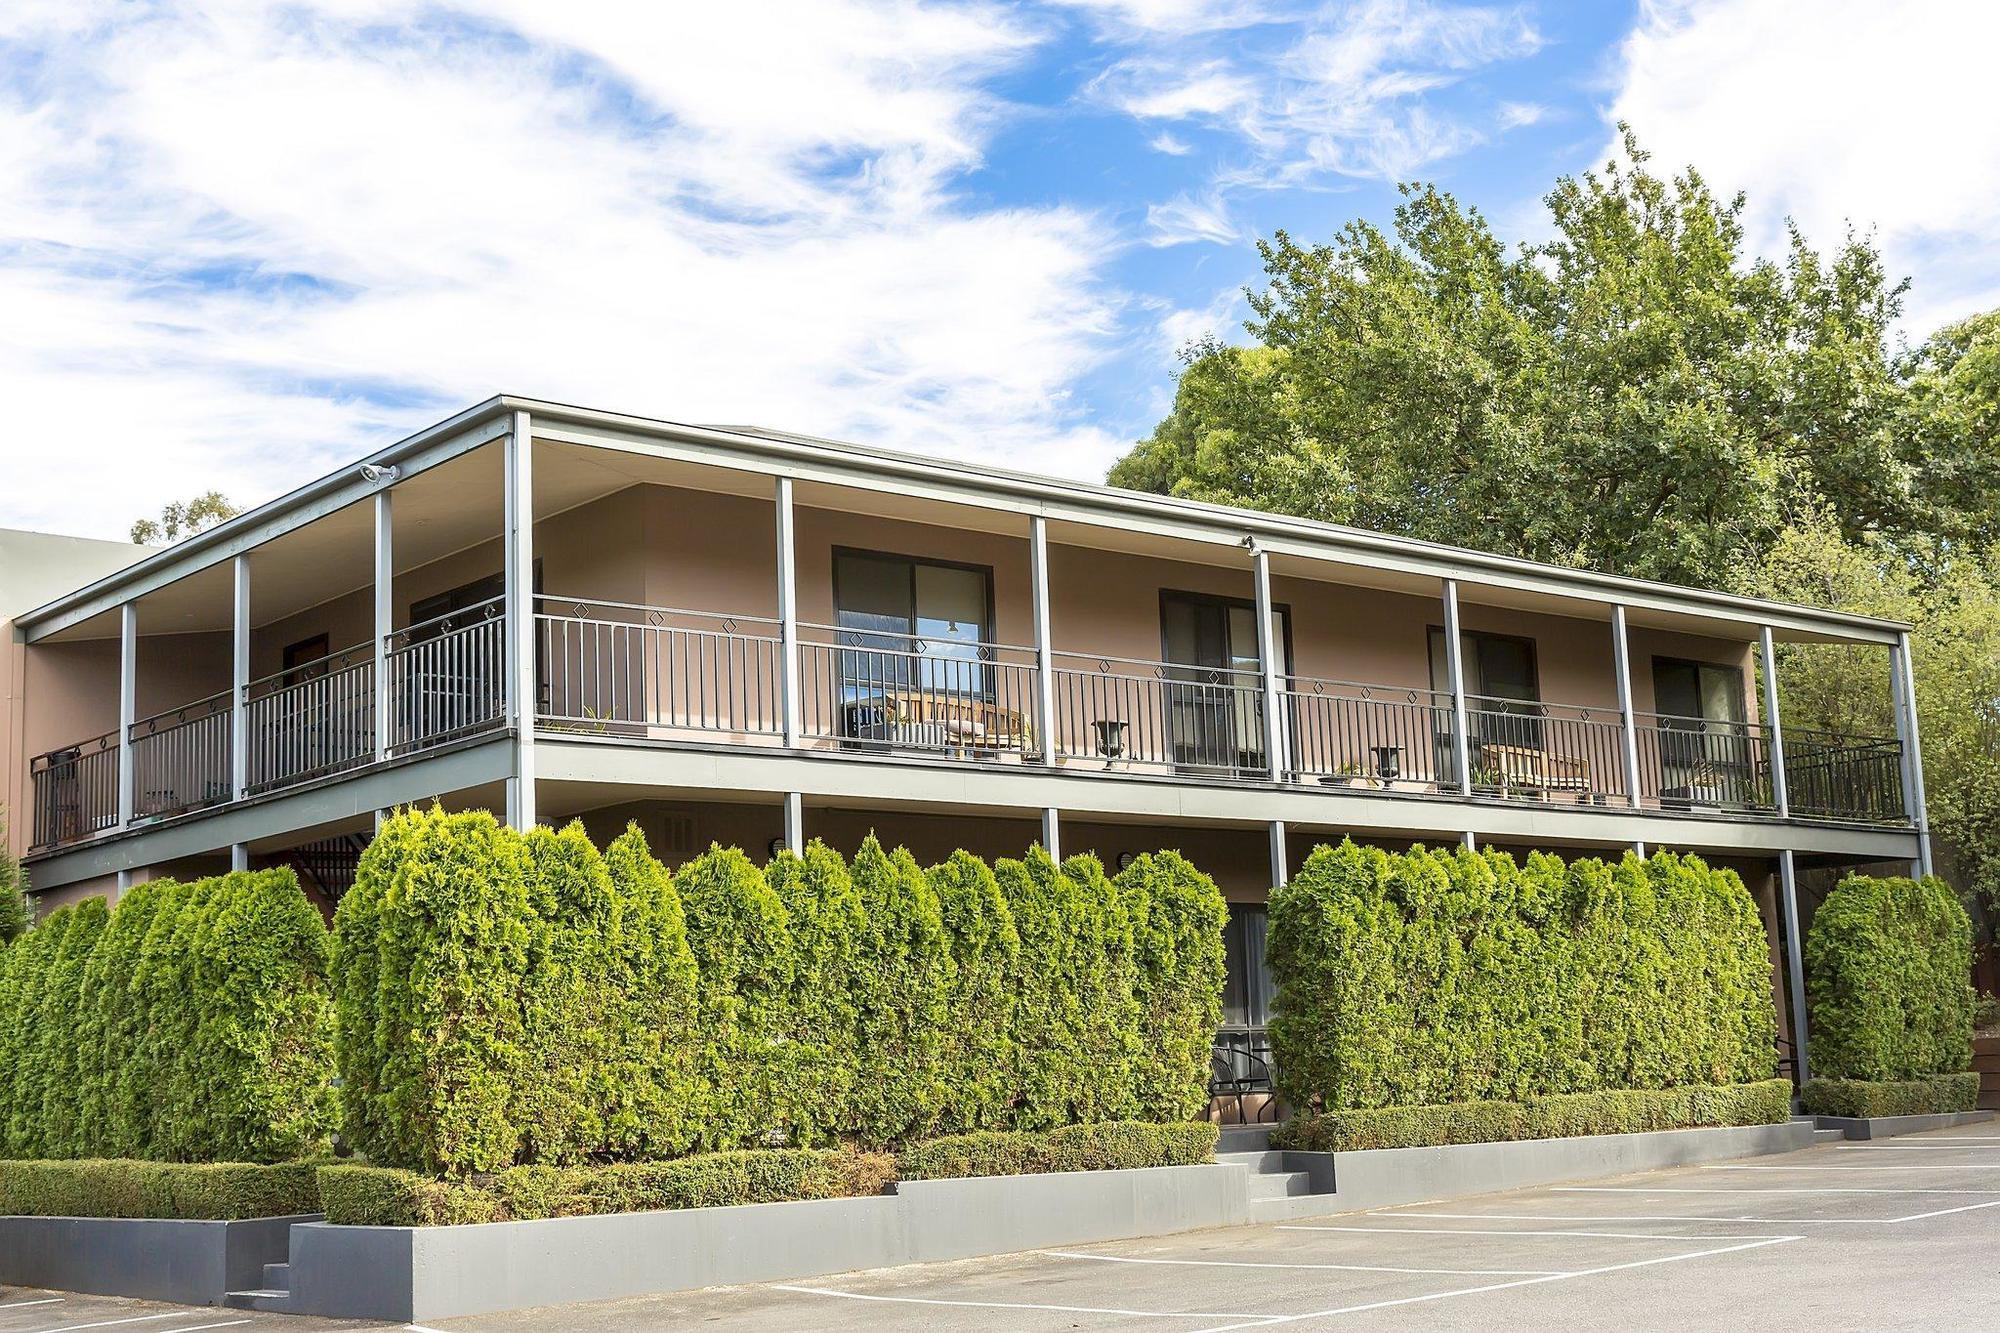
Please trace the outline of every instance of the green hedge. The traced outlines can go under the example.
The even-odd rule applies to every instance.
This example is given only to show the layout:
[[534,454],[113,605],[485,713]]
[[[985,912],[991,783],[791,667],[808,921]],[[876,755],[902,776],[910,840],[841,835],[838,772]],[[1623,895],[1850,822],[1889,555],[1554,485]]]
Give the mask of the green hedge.
[[1138,855],[1114,880],[1126,906],[1133,941],[1134,985],[1143,1045],[1133,1069],[1137,1112],[1143,1119],[1168,1121],[1193,1120],[1206,1112],[1214,1037],[1221,1020],[1221,997],[1227,973],[1223,933],[1228,909],[1213,881],[1175,851]]
[[997,1127],[1010,1121],[1015,1071],[1013,1051],[1021,946],[1013,915],[991,869],[978,858],[959,850],[947,861],[928,870],[926,878],[936,893],[949,954],[950,972],[941,1043],[940,1103],[936,1126],[948,1133]]
[[316,1176],[320,1164],[308,1161],[270,1165],[237,1163],[182,1164],[126,1160],[0,1161],[0,1215],[221,1220],[303,1215],[321,1212]]
[[1110,1122],[1068,1126],[1045,1132],[980,1131],[907,1145],[896,1157],[900,1177],[915,1180],[1191,1165],[1212,1161],[1220,1129],[1210,1122],[1168,1123]]
[[351,1225],[430,1226],[872,1195],[880,1193],[895,1177],[893,1157],[845,1150],[779,1149],[707,1153],[673,1161],[570,1168],[519,1166],[473,1181],[440,1180],[404,1170],[348,1165],[324,1166],[317,1184],[329,1222]]
[[1269,955],[1278,990],[1271,1032],[1279,1090],[1295,1108],[1333,1110],[1523,1100],[1561,1093],[1743,1083],[1768,1078],[1775,1068],[1775,1021],[1767,940],[1754,903],[1735,873],[1667,853],[1609,863],[1532,854],[1519,865],[1506,853],[1418,850],[1398,855],[1348,843],[1314,849],[1299,875],[1271,897]]
[[955,970],[939,899],[926,876],[905,848],[888,853],[871,832],[858,850],[852,864],[852,882],[862,913],[855,983],[857,1050],[844,1131],[856,1141],[876,1147],[935,1133],[946,1098],[945,1036],[949,1023]]
[[1708,1126],[1738,1126],[1782,1123],[1789,1118],[1792,1088],[1789,1080],[1773,1079],[1753,1083],[1563,1094],[1520,1101],[1494,1101],[1339,1110],[1297,1116],[1279,1127],[1271,1139],[1275,1147],[1305,1151],[1349,1151],[1629,1133]]
[[786,914],[794,961],[784,1034],[782,1077],[776,1117],[791,1144],[821,1147],[850,1132],[859,1022],[857,986],[865,918],[844,859],[816,839],[799,856],[787,850],[773,860],[764,873]]
[[1972,932],[1968,916],[1951,889],[1941,880],[1849,876],[1840,882],[1814,913],[1805,946],[1812,1074],[1832,1079],[1894,1082],[1970,1068],[1975,994],[1971,984]]
[[1902,1081],[1872,1081],[1813,1077],[1801,1089],[1801,1107],[1806,1114],[1863,1118],[1870,1118],[1969,1111],[1976,1108],[1979,1094],[1979,1074],[1973,1070]]
[[225,875],[188,884],[160,881],[137,886],[111,910],[98,898],[60,909],[14,944],[0,991],[0,1156],[25,1159],[111,1157],[177,1161],[279,1161],[325,1150],[334,1124],[327,931],[289,869]]

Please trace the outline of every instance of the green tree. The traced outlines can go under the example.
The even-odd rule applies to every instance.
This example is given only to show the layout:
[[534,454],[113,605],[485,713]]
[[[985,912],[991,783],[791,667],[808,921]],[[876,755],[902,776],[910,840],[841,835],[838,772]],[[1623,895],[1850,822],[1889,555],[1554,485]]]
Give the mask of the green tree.
[[689,944],[684,910],[670,871],[653,856],[636,822],[606,848],[605,859],[618,905],[614,957],[619,997],[615,1021],[617,1037],[603,1083],[606,1148],[611,1155],[634,1158],[672,1157],[686,1151],[694,1142],[702,1093],[693,1065],[698,1025],[696,963]]
[[1738,588],[1792,517],[1821,508],[1838,514],[1843,535],[1919,530],[1930,517],[1913,481],[1960,444],[1900,431],[1904,390],[1886,342],[1902,300],[1869,241],[1851,236],[1824,256],[1795,231],[1782,263],[1746,252],[1740,198],[1718,198],[1696,171],[1662,180],[1631,136],[1603,170],[1560,179],[1545,200],[1552,239],[1508,248],[1481,214],[1431,186],[1407,185],[1390,231],[1352,221],[1325,244],[1302,245],[1281,231],[1261,247],[1269,285],[1251,295],[1253,348],[1193,347],[1172,413],[1111,472],[1114,484],[1262,508],[1560,563],[1715,587]]
[[1226,964],[1223,934],[1228,910],[1215,883],[1176,851],[1139,855],[1115,880],[1127,908],[1134,942],[1135,990],[1143,1045],[1135,1067],[1136,1114],[1151,1121],[1197,1120],[1206,1108],[1211,1056],[1220,1020]]
[[741,850],[712,845],[709,851],[682,866],[673,880],[686,915],[687,936],[697,967],[700,1038],[695,1070],[706,1095],[697,1140],[704,1150],[760,1146],[769,1131],[777,1129],[786,1091],[781,1084],[786,1063],[782,1046],[791,1029],[790,1006],[797,963],[786,910],[761,871]]
[[863,916],[855,969],[856,1048],[848,1130],[863,1144],[878,1147],[932,1131],[946,1099],[945,1041],[954,975],[940,903],[927,878],[904,847],[888,854],[872,832],[856,851],[850,877]]
[[1020,985],[1020,941],[1009,906],[990,867],[970,853],[959,849],[948,861],[927,870],[927,878],[937,896],[950,954],[950,986],[943,1043],[945,1101],[940,1109],[939,1128],[946,1134],[997,1128],[1007,1123],[1015,1089],[1016,1060],[1014,1030],[1017,989]]
[[33,924],[33,910],[27,895],[27,873],[12,856],[7,845],[7,831],[4,814],[0,812],[0,949],[12,942]]
[[820,1146],[853,1129],[850,1103],[855,1079],[856,1042],[859,1029],[859,969],[865,924],[861,903],[840,853],[815,838],[800,855],[785,850],[767,866],[764,876],[785,910],[792,948],[793,969],[786,1013],[790,1024],[784,1049],[787,1065],[780,1111],[796,1146]]
[[538,826],[524,835],[526,895],[532,914],[527,926],[526,969],[520,980],[523,1069],[512,1117],[521,1137],[521,1161],[568,1166],[600,1151],[604,1141],[603,1104],[610,1092],[604,1077],[618,1037],[613,952],[616,947],[618,900],[607,865],[579,822],[573,821],[560,831]]
[[198,533],[236,516],[241,510],[218,491],[208,490],[185,502],[171,502],[164,506],[158,519],[142,518],[135,521],[130,528],[130,539],[134,544],[153,545],[170,544]]

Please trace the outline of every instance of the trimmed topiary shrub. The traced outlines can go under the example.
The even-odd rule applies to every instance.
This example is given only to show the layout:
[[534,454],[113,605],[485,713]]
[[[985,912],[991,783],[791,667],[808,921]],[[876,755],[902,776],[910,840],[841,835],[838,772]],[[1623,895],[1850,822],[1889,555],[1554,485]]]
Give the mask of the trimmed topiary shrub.
[[1062,873],[1076,888],[1081,930],[1074,955],[1075,981],[1082,1011],[1084,1048],[1080,1097],[1072,1119],[1083,1123],[1130,1120],[1138,1110],[1136,1082],[1146,1040],[1140,1029],[1141,1012],[1137,1000],[1132,925],[1125,898],[1107,876],[1099,858],[1086,852],[1065,859]]
[[802,857],[785,850],[766,867],[765,877],[785,911],[792,947],[793,969],[786,1011],[788,1019],[777,1110],[793,1145],[815,1146],[831,1142],[853,1129],[850,1101],[854,1089],[860,979],[857,972],[864,929],[862,909],[843,858],[817,839],[808,844]]
[[318,1185],[329,1223],[345,1225],[431,1226],[877,1195],[895,1178],[893,1157],[842,1150],[782,1149],[707,1153],[675,1161],[572,1168],[520,1166],[473,1183],[437,1180],[408,1171],[347,1165],[321,1167]]
[[1128,1121],[1066,1126],[1048,1132],[978,1132],[914,1143],[898,1153],[898,1174],[905,1179],[943,1179],[1090,1170],[1135,1169],[1212,1162],[1220,1127],[1208,1122],[1161,1124]]
[[685,912],[688,941],[697,965],[699,1034],[695,1070],[706,1093],[696,1141],[701,1148],[716,1149],[759,1143],[780,1124],[780,1080],[785,1059],[781,1044],[790,1030],[789,1007],[796,967],[787,911],[760,871],[740,850],[715,846],[680,869],[673,880]]
[[937,1115],[937,1127],[950,1132],[992,1128],[1008,1121],[1017,1060],[1012,1037],[1020,960],[1020,943],[1010,909],[991,870],[978,858],[961,849],[947,861],[928,870],[926,877],[937,897],[951,964],[941,1052],[943,1098]]
[[501,1169],[513,1163],[520,1145],[515,1090],[523,1080],[526,1034],[520,999],[533,916],[525,882],[527,866],[521,838],[484,811],[456,815],[435,810],[400,812],[391,822],[407,826],[375,910],[376,1044],[372,1073],[379,1107],[354,1145],[374,1161],[454,1175]]
[[607,1152],[616,1157],[669,1157],[687,1151],[696,1139],[703,1096],[693,1065],[698,1034],[696,963],[689,946],[683,908],[671,874],[651,853],[643,834],[634,823],[606,849],[605,859],[617,904],[613,962],[618,994],[614,1011],[616,1039],[601,1081]]
[[85,1052],[85,1087],[79,1119],[80,1145],[76,1155],[84,1157],[141,1157],[151,1146],[145,1128],[150,1122],[151,1097],[162,1081],[143,1065],[140,1052],[148,1017],[137,996],[134,981],[144,943],[160,910],[174,901],[182,886],[170,880],[153,880],[133,886],[121,898],[86,968],[80,1005],[78,1043]]
[[1814,915],[1805,945],[1812,1074],[1832,1079],[1895,1082],[1966,1070],[1971,1065],[1974,995],[1971,983],[1972,933],[1968,915],[1943,880],[1847,876],[1828,895]]
[[871,832],[854,856],[850,877],[862,915],[855,974],[856,1035],[854,1073],[849,1099],[847,1133],[860,1143],[880,1147],[932,1132],[946,1099],[944,1040],[955,977],[939,903],[924,873],[905,848],[888,854]]
[[82,1122],[83,1106],[89,1092],[85,1074],[90,1058],[79,1040],[85,1006],[84,981],[90,959],[108,924],[111,911],[103,898],[88,898],[72,906],[69,927],[43,981],[44,993],[38,1009],[35,1060],[43,1079],[42,1098],[33,1133],[18,1147],[22,1157],[68,1158],[83,1154],[88,1133]]
[[1272,1145],[1286,1150],[1336,1152],[1644,1132],[1711,1126],[1741,1126],[1782,1123],[1789,1119],[1792,1088],[1788,1079],[1771,1079],[1752,1083],[1562,1094],[1519,1101],[1504,1100],[1337,1110],[1296,1116],[1274,1131]]
[[1143,1043],[1134,1067],[1134,1094],[1140,1118],[1169,1122],[1193,1120],[1206,1112],[1213,1041],[1221,1020],[1221,997],[1227,968],[1223,936],[1228,909],[1215,883],[1174,850],[1138,856],[1114,881],[1126,907],[1133,937],[1134,986]]
[[1505,854],[1416,850],[1399,856],[1350,843],[1315,849],[1297,878],[1271,895],[1270,962],[1279,987],[1271,1029],[1279,1091],[1296,1107],[1334,1111],[1492,1100],[1519,1101],[1558,1093],[1750,1082],[1769,1077],[1774,1067],[1775,1013],[1769,985],[1768,946],[1753,902],[1735,874],[1667,853],[1610,864],[1535,854],[1519,865]]
[[1019,936],[1019,967],[1012,1026],[1015,1094],[1011,1123],[1020,1129],[1043,1129],[1076,1121],[1091,1101],[1093,1075],[1084,1068],[1088,1039],[1078,983],[1080,942],[1092,929],[1076,885],[1038,845],[1021,860],[1001,859],[992,867]]
[[606,863],[578,821],[559,830],[539,826],[524,834],[524,883],[529,910],[524,972],[519,981],[523,1065],[510,1116],[520,1139],[516,1160],[567,1165],[601,1152],[606,1138],[601,1107],[612,1091],[605,1083],[606,1064],[618,1035],[617,993],[612,962],[618,905]]
[[1801,1108],[1806,1114],[1858,1118],[1874,1118],[1973,1111],[1978,1103],[1980,1076],[1975,1070],[1896,1081],[1872,1081],[1811,1077],[1800,1091]]
[[276,1164],[217,1163],[187,1164],[124,1160],[0,1161],[0,1216],[31,1216],[229,1220],[306,1215],[321,1212],[314,1161]]

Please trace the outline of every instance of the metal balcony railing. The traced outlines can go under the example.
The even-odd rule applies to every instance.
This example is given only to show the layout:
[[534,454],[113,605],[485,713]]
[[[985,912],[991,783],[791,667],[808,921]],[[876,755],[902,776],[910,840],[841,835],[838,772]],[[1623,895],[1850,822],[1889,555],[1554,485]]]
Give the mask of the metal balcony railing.
[[1067,759],[1102,760],[1106,768],[1234,776],[1266,772],[1263,681],[1258,671],[1183,665],[1110,656],[1058,653],[1053,682],[1057,754]]
[[232,691],[225,691],[134,723],[129,737],[134,770],[133,801],[135,818],[165,817],[225,802],[231,798]]
[[[1025,647],[802,623],[798,648],[800,742],[819,749],[976,761],[1053,762],[1081,771],[1298,782],[1412,795],[1456,795],[1459,767],[1451,696],[1432,690],[1296,676],[1279,681],[1275,764],[1267,749],[1264,682],[1260,671],[1059,652],[1048,685],[1053,714],[1043,735],[1037,653]],[[643,740],[703,740],[774,746],[784,737],[783,645],[774,619],[588,599],[539,597],[534,629],[539,723],[551,731]],[[1629,789],[1624,720],[1617,710],[1473,696],[1467,699],[1465,748],[1475,797],[1758,817],[1776,811],[1769,739],[1760,725],[1645,713],[1633,715],[1638,794]],[[359,769],[376,759],[376,644],[368,642],[251,682],[244,691],[247,796]],[[395,631],[382,644],[392,758],[506,725],[508,639],[504,601],[498,597]],[[231,800],[232,698],[227,691],[134,724],[131,730],[134,818],[165,818]],[[1791,813],[1800,817],[1878,823],[1904,822],[1901,745],[1895,740],[1788,729],[1784,759]],[[33,758],[32,846],[48,848],[117,827],[119,794],[117,732]]]
[[815,624],[801,624],[799,652],[801,734],[807,740],[836,742],[842,749],[976,757],[1040,755],[1035,722],[1035,656],[1032,649],[988,643],[974,643]]
[[542,696],[539,707],[541,721],[555,729],[593,734],[658,737],[684,732],[768,737],[782,735],[781,649],[777,620],[588,599],[540,597],[536,628]]
[[118,826],[119,819],[119,739],[117,730],[34,757],[30,762],[33,806],[31,845],[40,848],[79,840]]
[[246,688],[247,784],[250,793],[263,792],[345,771],[371,761],[374,754],[374,661],[372,644],[363,643],[251,682]]

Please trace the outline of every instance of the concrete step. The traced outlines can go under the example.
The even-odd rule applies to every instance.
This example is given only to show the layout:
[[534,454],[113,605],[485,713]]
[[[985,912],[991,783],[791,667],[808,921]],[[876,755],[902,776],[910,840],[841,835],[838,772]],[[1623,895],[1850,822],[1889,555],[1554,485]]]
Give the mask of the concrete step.
[[1815,1143],[1845,1139],[1845,1132],[1839,1129],[1829,1128],[1822,1129],[1816,1128],[1813,1133],[1813,1139]]
[[1235,1125],[1225,1126],[1221,1129],[1217,1149],[1218,1154],[1269,1150],[1270,1138],[1275,1125],[1259,1125]]
[[263,1289],[290,1291],[289,1262],[268,1263],[263,1266]]
[[1334,1195],[1301,1193],[1282,1197],[1251,1198],[1248,1203],[1248,1220],[1252,1223],[1278,1223],[1305,1218],[1325,1216],[1341,1211]]
[[290,1292],[283,1289],[255,1289],[228,1292],[225,1297],[225,1304],[232,1308],[271,1312],[287,1312],[290,1308]]
[[1289,1172],[1272,1172],[1252,1175],[1249,1180],[1249,1199],[1254,1200],[1302,1196],[1311,1193],[1311,1178],[1308,1173],[1301,1171]]
[[1217,1152],[1216,1159],[1218,1164],[1240,1165],[1248,1168],[1254,1173],[1276,1172],[1284,1170],[1284,1154],[1276,1150]]

